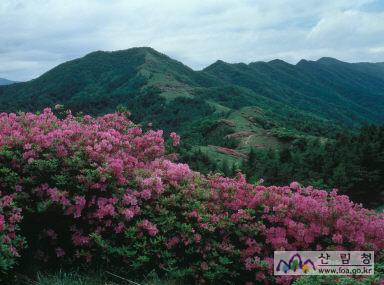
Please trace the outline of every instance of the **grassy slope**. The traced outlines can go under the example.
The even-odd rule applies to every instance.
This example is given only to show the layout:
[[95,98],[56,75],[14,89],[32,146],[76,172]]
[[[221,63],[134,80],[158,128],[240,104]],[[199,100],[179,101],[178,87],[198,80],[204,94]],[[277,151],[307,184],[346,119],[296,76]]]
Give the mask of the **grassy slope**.
[[[317,62],[301,62],[295,66],[278,60],[267,63],[261,62],[249,64],[229,64],[219,61],[202,71],[198,72],[150,48],[134,48],[127,50],[112,52],[94,52],[82,58],[64,63],[32,81],[0,87],[0,111],[12,111],[23,110],[34,111],[59,103],[74,111],[98,115],[114,111],[117,105],[125,105],[132,111],[134,120],[145,124],[151,122],[155,128],[178,131],[186,138],[190,137],[193,145],[209,145],[209,137],[216,135],[235,136],[238,140],[237,151],[246,152],[252,147],[279,147],[298,137],[313,136],[330,136],[343,125],[353,125],[364,121],[375,122],[382,120],[380,111],[384,86],[384,68],[382,64],[358,64],[352,65],[328,59],[324,59]],[[208,120],[212,126],[219,129],[205,132],[201,125],[203,120]],[[221,133],[222,119],[234,122],[232,126],[227,127]],[[361,98],[351,92],[350,85],[362,94]],[[335,80],[330,82],[325,79],[330,76]]]
[[53,274],[44,274],[38,273],[36,278],[32,278],[24,276],[20,278],[18,282],[12,285],[58,285],[124,285],[128,284],[133,285],[178,285],[183,283],[179,282],[161,279],[155,276],[150,276],[144,277],[143,281],[136,282],[132,280],[116,275],[95,273],[90,274],[73,272],[60,271]]

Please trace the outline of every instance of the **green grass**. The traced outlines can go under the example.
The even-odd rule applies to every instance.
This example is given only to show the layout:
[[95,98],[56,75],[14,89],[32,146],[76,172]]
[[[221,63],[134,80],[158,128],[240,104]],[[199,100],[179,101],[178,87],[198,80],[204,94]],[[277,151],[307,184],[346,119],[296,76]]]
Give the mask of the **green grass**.
[[[22,280],[17,281],[12,285],[183,285],[186,283],[182,281],[173,281],[160,278],[154,274],[148,274],[143,280],[138,282],[110,273],[104,272],[103,274],[99,273],[83,273],[58,271],[58,272],[51,274],[46,274],[38,273],[35,279],[25,278],[21,278]],[[349,285],[363,285],[378,284],[383,276],[382,271],[383,268],[381,264],[377,264],[377,272],[372,276],[368,276],[360,280],[357,280],[349,276],[338,276],[336,279],[335,276],[305,276],[297,280],[292,284],[297,285],[334,285],[338,284]]]
[[211,159],[217,163],[220,164],[224,161],[226,160],[230,165],[230,166],[233,164],[240,164],[241,160],[242,159],[235,158],[234,156],[228,155],[221,153],[217,152],[214,147],[210,146],[199,146],[200,150],[204,153],[208,155],[210,159]]
[[216,112],[221,113],[226,113],[231,111],[231,109],[218,103],[211,100],[207,100],[207,102],[208,104],[216,109]]
[[381,212],[384,213],[384,205],[381,206],[376,209],[377,212]]
[[36,282],[37,285],[95,285],[114,284],[111,282],[106,282],[102,279],[100,277],[83,276],[76,273],[72,273],[61,272],[51,275],[42,275],[38,274]]
[[168,101],[173,100],[176,98],[180,97],[189,98],[193,98],[193,96],[191,94],[184,90],[176,90],[172,91],[166,91],[161,93],[160,96],[164,98]]
[[18,276],[16,280],[11,283],[14,285],[129,285],[179,285],[184,284],[181,282],[168,280],[159,278],[156,274],[148,274],[148,276],[145,276],[142,281],[133,281],[126,277],[124,277],[108,272],[99,273],[99,272],[86,273],[72,272],[59,271],[54,273],[37,273],[36,277],[34,278],[23,276]]

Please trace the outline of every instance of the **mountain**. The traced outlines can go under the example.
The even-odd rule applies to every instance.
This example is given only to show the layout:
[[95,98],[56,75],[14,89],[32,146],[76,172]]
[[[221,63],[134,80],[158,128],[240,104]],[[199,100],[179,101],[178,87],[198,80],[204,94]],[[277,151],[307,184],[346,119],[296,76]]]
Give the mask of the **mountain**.
[[15,82],[4,78],[0,78],[0,86],[5,85],[9,85],[15,83],[17,82]]
[[268,62],[256,62],[249,64],[230,64],[219,61],[204,69],[204,71],[228,83],[248,88],[259,94],[283,103],[288,106],[307,111],[318,116],[331,119],[349,126],[354,126],[366,122],[380,123],[384,122],[384,77],[384,64],[358,63],[354,64],[342,62],[331,58],[322,58],[317,61],[311,61],[301,60],[297,65],[292,65],[280,60],[275,60]]
[[195,71],[181,63],[151,48],[144,47],[112,52],[97,51],[78,59],[63,63],[34,80],[0,87],[0,111],[36,111],[48,106],[62,104],[73,111],[101,115],[115,110],[117,106],[124,106],[132,112],[133,119],[145,125],[149,123],[155,128],[179,132],[191,147],[200,146],[207,153],[212,153],[215,159],[233,158],[240,159],[253,147],[260,148],[279,147],[284,146],[299,138],[321,137],[323,140],[331,138],[344,127],[355,128],[366,122],[379,124],[384,122],[384,64],[359,63],[351,64],[328,58],[323,58],[317,61],[301,61],[295,66],[280,60],[262,62],[231,64],[219,61],[200,71]]
[[137,93],[144,87],[159,87],[168,96],[172,96],[173,90],[182,89],[188,87],[204,86],[209,79],[178,62],[149,48],[133,48],[125,51],[109,52],[103,52],[99,51],[91,53],[82,58],[67,62],[56,67],[36,79],[13,86],[7,86],[0,89],[0,111],[29,110],[33,111],[59,103],[62,103],[76,111],[84,111],[93,114],[101,114],[115,109],[116,104],[126,102],[133,93]]

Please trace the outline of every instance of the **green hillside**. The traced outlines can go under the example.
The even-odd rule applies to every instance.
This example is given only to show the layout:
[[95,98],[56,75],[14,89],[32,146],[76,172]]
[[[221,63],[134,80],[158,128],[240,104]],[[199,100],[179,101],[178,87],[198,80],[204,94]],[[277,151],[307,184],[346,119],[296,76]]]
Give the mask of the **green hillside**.
[[[35,111],[61,104],[75,113],[83,112],[98,116],[119,109],[131,111],[132,120],[140,123],[145,128],[163,129],[167,132],[176,131],[182,136],[182,147],[178,150],[181,161],[188,162],[193,169],[206,173],[219,170],[230,177],[240,168],[253,183],[263,178],[266,184],[283,185],[293,180],[326,188],[337,187],[348,192],[357,200],[371,205],[375,204],[358,190],[364,185],[366,191],[382,193],[382,172],[383,134],[382,129],[368,128],[359,133],[358,128],[366,124],[383,124],[384,117],[384,63],[361,63],[351,64],[328,58],[312,61],[303,60],[294,65],[278,60],[262,62],[231,64],[219,61],[201,71],[195,71],[181,63],[150,48],[134,48],[126,50],[111,52],[98,51],[60,65],[34,80],[0,87],[0,111]],[[349,134],[339,135],[347,130]],[[341,154],[330,156],[329,153]],[[367,153],[375,153],[368,157]],[[364,162],[369,157],[369,163]]]
[[[201,146],[214,146],[232,149],[242,154],[247,154],[251,148],[259,148],[282,147],[299,138],[331,138],[345,126],[356,127],[364,123],[380,123],[384,121],[382,110],[384,106],[384,65],[363,63],[357,64],[350,64],[327,58],[315,62],[303,60],[296,65],[292,65],[280,60],[247,64],[230,64],[218,61],[202,71],[195,71],[181,63],[150,48],[134,48],[126,50],[111,52],[96,51],[82,58],[63,63],[34,80],[0,87],[0,111],[38,111],[45,107],[60,104],[73,111],[99,115],[114,111],[117,106],[123,106],[132,112],[133,119],[145,125],[151,123],[156,128],[179,132],[190,147]],[[220,149],[226,155],[226,150]]]
[[371,64],[365,63],[351,64],[328,58],[323,58],[317,61],[311,61],[301,60],[297,65],[292,65],[280,60],[275,60],[268,62],[257,62],[246,65],[242,63],[236,64],[230,64],[219,61],[208,67],[204,71],[228,83],[246,87],[263,96],[274,99],[294,108],[311,113],[324,118],[328,118],[345,125],[356,126],[364,122],[371,122],[380,123],[384,121],[384,115],[382,111],[384,107],[384,71],[383,64]]

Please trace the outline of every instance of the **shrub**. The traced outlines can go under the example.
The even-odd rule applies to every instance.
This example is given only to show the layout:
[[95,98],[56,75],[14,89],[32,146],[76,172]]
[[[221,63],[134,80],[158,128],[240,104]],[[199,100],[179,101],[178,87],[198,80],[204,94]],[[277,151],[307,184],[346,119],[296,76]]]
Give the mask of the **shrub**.
[[25,244],[24,240],[19,234],[19,224],[22,218],[21,213],[21,209],[16,206],[13,200],[13,195],[2,195],[2,192],[0,192],[0,242],[1,240],[0,249],[0,272],[4,273],[8,270],[12,268],[16,261],[16,258],[20,256],[19,251],[20,249],[24,248]]
[[[286,279],[275,279],[272,274],[273,250],[366,249],[375,250],[379,259],[384,245],[384,216],[365,209],[353,203],[346,197],[308,187],[304,188],[295,183],[285,187],[267,187],[248,184],[240,173],[234,178],[227,178],[216,175],[206,177],[189,169],[188,165],[175,163],[170,160],[172,156],[164,156],[164,141],[161,130],[144,132],[121,113],[110,114],[96,119],[89,116],[75,117],[70,114],[59,120],[48,108],[41,114],[0,114],[0,189],[3,199],[12,200],[0,206],[5,226],[0,233],[9,238],[1,252],[1,258],[7,262],[2,270],[9,270],[19,253],[50,264],[79,261],[121,269],[123,273],[139,277],[154,271],[162,277],[193,279],[202,282],[225,284],[252,282],[291,282]],[[172,132],[173,146],[179,144],[179,137]],[[25,251],[22,236],[26,238],[28,247]]]

